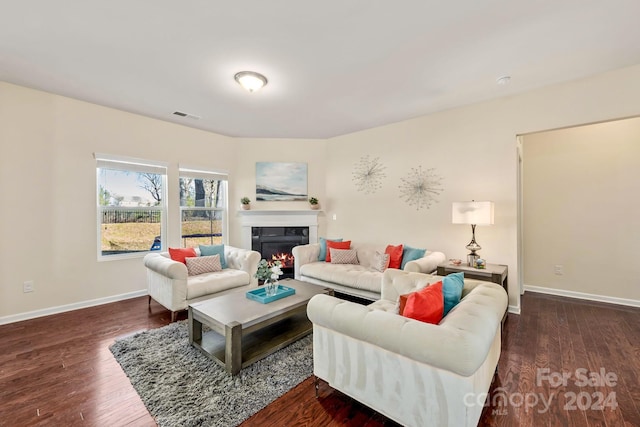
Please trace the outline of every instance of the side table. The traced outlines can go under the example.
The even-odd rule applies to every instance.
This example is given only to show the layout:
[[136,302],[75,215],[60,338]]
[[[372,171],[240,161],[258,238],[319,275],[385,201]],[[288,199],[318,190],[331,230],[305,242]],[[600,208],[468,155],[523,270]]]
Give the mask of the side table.
[[[507,265],[491,264],[487,264],[485,269],[477,269],[477,268],[461,264],[462,265],[454,265],[448,262],[437,265],[437,276],[445,276],[452,273],[463,272],[465,277],[466,278],[487,281],[499,284],[504,288],[508,296],[508,269]],[[503,316],[502,322],[504,325],[508,309]]]

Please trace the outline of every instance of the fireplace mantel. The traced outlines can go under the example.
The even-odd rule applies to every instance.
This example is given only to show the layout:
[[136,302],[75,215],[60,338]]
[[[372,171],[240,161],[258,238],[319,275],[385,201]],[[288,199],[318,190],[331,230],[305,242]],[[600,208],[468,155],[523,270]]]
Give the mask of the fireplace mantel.
[[243,210],[238,212],[241,222],[241,237],[242,247],[246,249],[251,249],[251,232],[252,227],[277,227],[281,226],[304,227],[309,227],[309,243],[317,243],[318,239],[318,216],[321,210]]

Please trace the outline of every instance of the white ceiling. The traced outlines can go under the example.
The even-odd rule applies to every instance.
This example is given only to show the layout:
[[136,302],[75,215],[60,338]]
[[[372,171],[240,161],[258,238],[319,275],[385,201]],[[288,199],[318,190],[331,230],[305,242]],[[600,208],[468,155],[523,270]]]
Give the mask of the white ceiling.
[[[239,2],[204,0],[110,0],[0,0],[0,80],[236,137],[325,138],[374,127],[454,107],[505,96],[640,63],[640,0],[398,0],[296,0],[246,0]],[[252,70],[265,74],[270,81],[261,92],[250,94],[239,87],[232,77],[240,70]],[[176,110],[202,117],[198,120],[171,115]],[[497,77],[511,75],[510,85],[496,85]]]

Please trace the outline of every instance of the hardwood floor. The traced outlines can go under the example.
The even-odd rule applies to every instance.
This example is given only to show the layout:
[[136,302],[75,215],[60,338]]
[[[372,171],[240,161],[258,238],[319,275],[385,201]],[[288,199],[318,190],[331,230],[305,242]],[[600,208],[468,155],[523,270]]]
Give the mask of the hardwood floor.
[[[509,315],[503,336],[503,350],[496,379],[489,394],[489,400],[496,404],[485,408],[479,426],[616,426],[640,427],[640,309],[528,293],[523,296],[522,315]],[[155,426],[154,422],[108,349],[114,338],[170,323],[170,313],[154,302],[148,308],[146,296],[91,308],[0,326],[0,426]],[[270,426],[396,426],[393,422],[321,383],[319,399],[315,398],[313,378],[310,378],[243,423],[243,427]],[[561,372],[572,373],[562,385]],[[500,396],[506,397],[506,405],[501,405]],[[609,384],[594,384],[605,379]],[[546,407],[543,400],[552,402]],[[591,382],[585,380],[591,374]]]

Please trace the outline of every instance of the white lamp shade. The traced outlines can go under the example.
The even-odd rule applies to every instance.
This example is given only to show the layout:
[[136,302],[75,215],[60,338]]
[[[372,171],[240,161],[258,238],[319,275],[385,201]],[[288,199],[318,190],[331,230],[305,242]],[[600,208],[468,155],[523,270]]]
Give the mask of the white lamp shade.
[[452,224],[458,224],[490,225],[494,224],[494,203],[490,201],[469,201],[467,202],[453,202],[452,209]]

